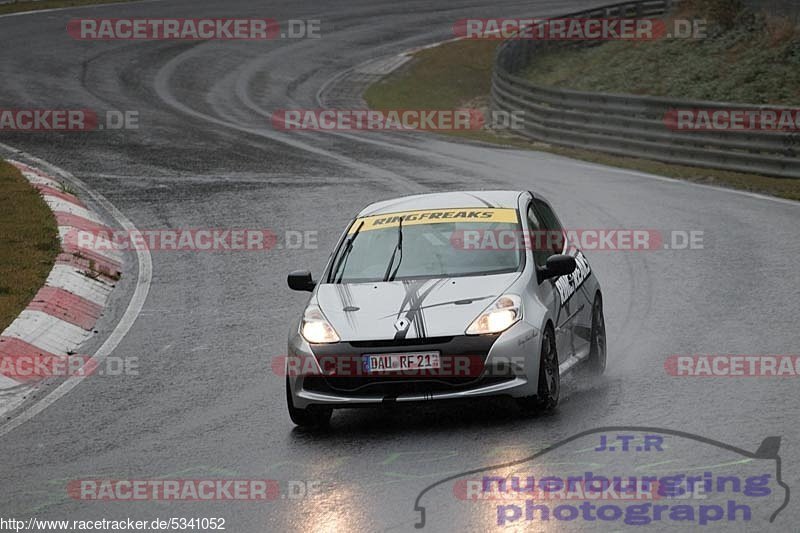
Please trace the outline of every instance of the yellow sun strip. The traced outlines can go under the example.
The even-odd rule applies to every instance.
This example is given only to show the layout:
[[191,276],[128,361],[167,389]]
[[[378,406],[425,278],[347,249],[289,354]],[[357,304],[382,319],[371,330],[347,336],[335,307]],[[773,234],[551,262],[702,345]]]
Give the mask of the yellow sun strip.
[[468,222],[475,223],[503,223],[518,224],[517,210],[509,208],[456,208],[454,209],[435,209],[384,214],[358,218],[350,228],[348,233],[353,233],[360,225],[363,220],[364,224],[360,231],[365,231],[388,228],[397,227],[402,218],[404,228],[410,225],[444,223]]

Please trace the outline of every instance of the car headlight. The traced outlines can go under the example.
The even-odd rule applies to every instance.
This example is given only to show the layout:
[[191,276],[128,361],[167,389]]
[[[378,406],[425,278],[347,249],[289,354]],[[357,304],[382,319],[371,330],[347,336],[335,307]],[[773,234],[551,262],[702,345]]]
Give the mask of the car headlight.
[[466,334],[471,335],[499,333],[507,329],[521,319],[521,300],[519,296],[515,295],[502,295],[480,315],[471,324],[466,330]]
[[338,343],[340,339],[336,332],[327,320],[322,313],[320,308],[314,305],[311,305],[306,308],[300,328],[300,332],[302,336],[308,343],[315,344]]

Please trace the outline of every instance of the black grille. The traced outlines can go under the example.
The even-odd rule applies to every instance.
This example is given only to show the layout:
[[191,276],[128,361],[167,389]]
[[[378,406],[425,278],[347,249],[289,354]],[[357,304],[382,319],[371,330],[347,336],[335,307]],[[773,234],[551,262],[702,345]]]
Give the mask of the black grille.
[[327,378],[314,376],[304,378],[303,388],[310,391],[324,393],[343,393],[347,396],[373,396],[394,397],[405,394],[418,394],[452,392],[480,387],[511,380],[513,376],[498,376],[474,378],[450,378],[398,379],[375,377],[347,377]]
[[510,380],[514,376],[482,376],[483,363],[498,335],[486,335],[482,336],[462,336],[419,339],[408,339],[342,342],[328,345],[315,345],[313,349],[318,358],[329,362],[341,358],[358,361],[366,354],[391,353],[400,352],[413,346],[414,351],[435,351],[440,353],[443,368],[447,368],[447,361],[459,356],[469,358],[477,373],[467,375],[391,376],[369,375],[308,376],[304,378],[303,388],[313,392],[340,394],[347,396],[375,396],[392,397],[404,394],[421,394],[441,392],[451,392],[473,388]]

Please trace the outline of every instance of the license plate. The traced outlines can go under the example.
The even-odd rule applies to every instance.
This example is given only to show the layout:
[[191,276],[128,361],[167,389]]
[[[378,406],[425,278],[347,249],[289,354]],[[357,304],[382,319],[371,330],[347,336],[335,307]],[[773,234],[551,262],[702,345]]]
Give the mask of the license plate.
[[364,362],[365,370],[372,373],[414,370],[440,369],[440,356],[439,352],[421,352],[419,353],[374,354],[364,355]]

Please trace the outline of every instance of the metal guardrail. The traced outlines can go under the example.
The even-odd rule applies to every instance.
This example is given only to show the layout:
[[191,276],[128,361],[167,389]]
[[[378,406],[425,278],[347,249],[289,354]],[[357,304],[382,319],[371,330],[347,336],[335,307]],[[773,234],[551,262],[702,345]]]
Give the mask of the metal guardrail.
[[[493,109],[509,112],[524,110],[523,128],[519,133],[534,140],[571,147],[599,151],[615,155],[656,160],[670,163],[790,178],[800,178],[800,156],[791,146],[793,139],[788,134],[764,131],[674,131],[668,128],[664,119],[668,111],[678,109],[777,109],[773,106],[748,105],[670,98],[589,92],[539,86],[515,75],[529,64],[533,54],[553,44],[528,39],[511,40],[501,44],[496,53],[491,92],[491,104]],[[672,8],[672,0],[641,0],[615,4],[601,8],[565,15],[574,18],[608,18],[647,17],[665,14]]]

